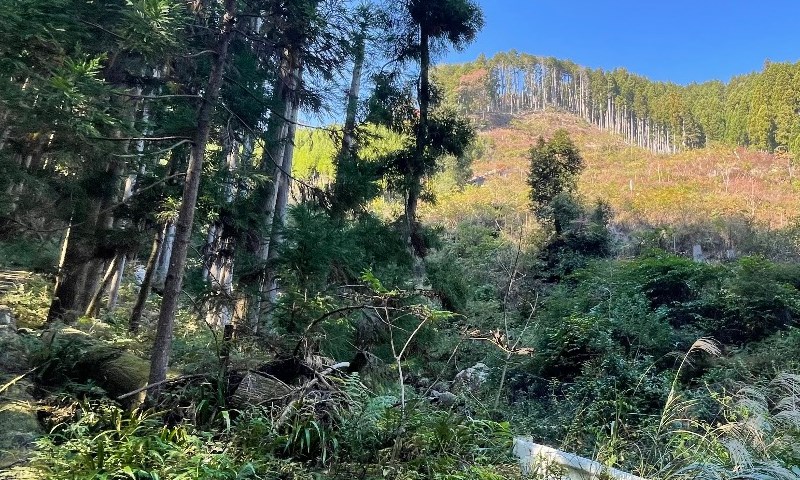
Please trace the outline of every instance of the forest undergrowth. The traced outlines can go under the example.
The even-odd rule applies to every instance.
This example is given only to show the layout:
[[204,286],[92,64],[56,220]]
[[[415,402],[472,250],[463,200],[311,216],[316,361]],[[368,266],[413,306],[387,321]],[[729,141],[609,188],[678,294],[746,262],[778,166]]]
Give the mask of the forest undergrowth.
[[[314,282],[340,269],[363,268],[347,262],[376,246],[354,244],[351,233],[326,223],[325,217],[298,207],[287,235],[287,269],[298,282],[293,293],[287,290],[273,330],[265,337],[241,337],[226,347],[202,312],[187,304],[178,322],[172,379],[158,401],[132,411],[108,398],[107,386],[72,367],[88,352],[55,349],[36,334],[49,301],[47,283],[40,274],[2,296],[27,332],[20,338],[35,379],[37,404],[47,434],[37,441],[28,469],[33,478],[447,478],[514,478],[520,471],[510,453],[511,438],[520,435],[652,478],[797,478],[800,382],[796,352],[800,349],[800,331],[793,320],[800,314],[800,269],[793,263],[753,255],[722,262],[699,262],[657,249],[617,258],[604,216],[578,205],[588,220],[554,238],[526,231],[510,232],[471,222],[440,234],[439,246],[426,260],[427,287],[437,300],[403,287],[404,280],[384,284],[380,279],[398,275],[395,262],[362,276],[358,294],[314,290]],[[333,363],[369,349],[368,367],[359,374],[326,375],[328,392],[304,395],[288,403],[243,406],[231,396],[229,376],[267,365],[299,343],[312,344]],[[147,308],[140,334],[130,336],[125,315],[137,293],[129,278],[116,311],[78,320],[73,326],[110,346],[145,357],[152,338],[153,307]],[[389,326],[374,311],[393,303],[409,317]],[[465,385],[456,374],[484,363],[486,376]],[[309,249],[309,229],[325,236],[329,250]],[[338,307],[346,313],[317,320]],[[188,291],[188,298],[201,298],[203,290]],[[299,377],[297,387],[305,389],[309,378]]]

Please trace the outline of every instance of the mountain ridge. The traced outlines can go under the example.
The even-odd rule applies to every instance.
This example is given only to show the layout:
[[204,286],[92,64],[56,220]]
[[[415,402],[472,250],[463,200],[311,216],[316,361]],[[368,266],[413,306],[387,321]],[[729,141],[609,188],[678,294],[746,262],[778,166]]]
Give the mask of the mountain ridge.
[[464,113],[479,119],[490,113],[516,113],[557,108],[574,113],[596,126],[622,134],[631,143],[658,153],[664,153],[701,147],[708,143],[720,142],[731,146],[738,145],[771,152],[782,149],[797,155],[800,151],[800,63],[766,63],[763,71],[734,77],[730,82],[712,81],[682,86],[667,82],[656,82],[621,68],[608,71],[583,67],[569,60],[535,56],[512,51],[460,64],[444,64],[437,67],[436,78],[447,101]]

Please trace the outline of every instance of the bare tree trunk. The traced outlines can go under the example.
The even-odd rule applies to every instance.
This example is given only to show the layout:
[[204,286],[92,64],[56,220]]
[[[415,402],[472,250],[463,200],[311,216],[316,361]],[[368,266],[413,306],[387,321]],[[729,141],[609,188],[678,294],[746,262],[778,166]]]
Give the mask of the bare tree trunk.
[[162,246],[166,231],[168,227],[164,226],[157,229],[152,245],[145,269],[145,274],[135,303],[129,321],[129,331],[136,333],[140,327],[142,314],[151,290],[157,266],[157,262]]
[[254,331],[258,330],[264,301],[268,292],[270,281],[266,267],[269,257],[271,240],[279,189],[285,175],[290,174],[284,166],[285,152],[289,139],[289,123],[293,113],[294,93],[299,86],[295,66],[299,60],[291,49],[286,49],[282,62],[281,76],[275,92],[280,114],[273,113],[268,130],[272,132],[269,137],[273,139],[272,148],[265,147],[261,168],[272,172],[272,182],[261,189],[256,194],[257,209],[261,218],[258,235],[259,241],[254,253],[262,271],[257,277],[255,288],[248,303],[247,314],[248,322]]
[[[292,180],[288,173],[292,173],[294,145],[296,130],[296,124],[299,112],[299,104],[295,99],[292,103],[292,111],[287,139],[287,144],[284,150],[283,167],[287,174],[283,175],[277,193],[271,236],[267,270],[267,285],[269,285],[268,296],[270,300],[270,306],[275,306],[278,289],[278,282],[274,269],[270,264],[278,257],[278,249],[283,240],[283,231],[286,221],[288,198],[291,191]],[[297,76],[301,75],[299,67],[296,71]]]
[[83,315],[89,317],[96,316],[99,312],[100,300],[104,292],[108,287],[112,279],[115,274],[120,263],[124,257],[124,254],[120,253],[111,260],[99,286],[90,300]]
[[197,116],[197,124],[189,162],[187,168],[182,201],[176,225],[176,235],[169,267],[166,279],[156,335],[151,356],[150,383],[156,383],[165,380],[169,362],[174,326],[174,320],[183,279],[185,265],[192,229],[204,158],[211,128],[212,117],[223,81],[223,76],[228,57],[228,49],[232,38],[237,4],[236,0],[225,0],[225,11],[222,22],[220,35],[214,50],[215,56],[209,77]]
[[347,97],[346,116],[341,149],[337,157],[335,178],[333,188],[333,203],[331,209],[334,217],[343,217],[347,209],[356,206],[341,198],[346,198],[348,187],[343,170],[346,162],[356,160],[355,129],[362,74],[365,59],[366,33],[367,25],[365,20],[361,25],[361,30],[354,40],[355,44],[354,51],[355,55],[350,87]]
[[163,286],[166,278],[172,254],[176,231],[176,227],[174,222],[170,222],[167,226],[162,248],[160,250],[157,262],[156,273],[154,279],[154,284]]
[[113,312],[117,308],[119,296],[119,291],[126,266],[128,258],[127,254],[120,254],[119,260],[111,282],[108,295],[107,308],[109,312]]

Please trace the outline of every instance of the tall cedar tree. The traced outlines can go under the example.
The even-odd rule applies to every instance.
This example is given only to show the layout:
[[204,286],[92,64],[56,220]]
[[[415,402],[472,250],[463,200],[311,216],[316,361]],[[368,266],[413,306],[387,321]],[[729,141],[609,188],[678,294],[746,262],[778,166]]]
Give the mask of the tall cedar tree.
[[[473,0],[408,0],[405,6],[412,24],[417,30],[416,45],[410,46],[409,53],[418,59],[420,67],[418,96],[419,108],[419,121],[415,136],[415,149],[405,207],[405,214],[409,240],[416,245],[419,241],[418,225],[416,220],[418,203],[422,190],[422,179],[427,172],[425,168],[427,154],[426,149],[430,141],[429,122],[431,111],[431,54],[434,46],[449,44],[459,50],[472,41],[483,25],[482,10]],[[416,248],[418,254],[421,248]]]
[[224,0],[224,8],[219,27],[220,33],[213,51],[212,66],[197,113],[197,123],[193,137],[189,163],[187,167],[184,188],[180,210],[176,223],[176,236],[174,241],[173,250],[165,283],[156,336],[151,354],[150,383],[157,383],[166,379],[172,341],[175,317],[182,284],[194,218],[202,171],[214,112],[219,95],[228,58],[229,45],[233,36],[237,10],[237,0]]

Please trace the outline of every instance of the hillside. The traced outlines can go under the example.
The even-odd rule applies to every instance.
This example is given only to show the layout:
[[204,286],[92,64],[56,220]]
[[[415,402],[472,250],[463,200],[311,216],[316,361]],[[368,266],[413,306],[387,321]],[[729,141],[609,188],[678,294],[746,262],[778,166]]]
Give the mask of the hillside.
[[579,192],[589,202],[602,198],[612,206],[617,223],[629,226],[640,224],[659,225],[687,224],[736,216],[751,218],[770,228],[782,228],[792,223],[800,204],[797,192],[799,186],[791,159],[787,154],[758,152],[741,147],[731,148],[717,144],[673,154],[657,154],[629,144],[619,135],[601,130],[572,114],[549,111],[512,116],[494,117],[493,126],[481,130],[480,137],[487,143],[486,154],[473,164],[474,183],[462,191],[440,199],[438,205],[426,207],[425,214],[429,220],[451,225],[476,216],[495,215],[500,218],[510,215],[522,215],[528,210],[526,177],[528,166],[527,152],[540,135],[546,138],[559,128],[566,128],[578,147],[587,163],[579,184]]
[[481,118],[487,113],[515,114],[552,108],[570,112],[598,127],[621,134],[632,143],[658,153],[668,153],[705,146],[716,142],[750,147],[771,152],[781,150],[797,154],[800,149],[800,135],[798,109],[800,64],[765,62],[762,71],[735,77],[728,82],[712,81],[683,86],[668,82],[658,82],[620,68],[607,71],[580,66],[571,61],[510,51],[488,58],[481,56],[472,62],[437,66],[436,79],[448,101],[461,111]]

